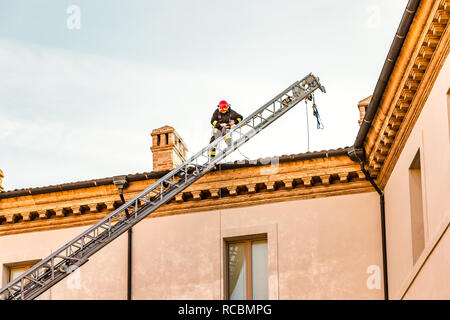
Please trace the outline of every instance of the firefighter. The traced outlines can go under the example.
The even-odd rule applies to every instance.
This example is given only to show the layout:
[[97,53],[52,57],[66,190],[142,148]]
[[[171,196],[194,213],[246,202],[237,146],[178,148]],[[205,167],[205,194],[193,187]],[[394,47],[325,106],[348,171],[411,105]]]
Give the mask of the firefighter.
[[[227,130],[231,128],[231,126],[240,122],[244,118],[240,114],[231,109],[229,104],[225,100],[219,101],[218,107],[213,114],[211,119],[211,123],[213,127],[213,134],[210,140],[210,144],[217,138],[219,138],[227,133]],[[215,149],[210,150],[210,157],[215,157]],[[229,146],[231,143],[231,137],[227,137],[225,141]]]

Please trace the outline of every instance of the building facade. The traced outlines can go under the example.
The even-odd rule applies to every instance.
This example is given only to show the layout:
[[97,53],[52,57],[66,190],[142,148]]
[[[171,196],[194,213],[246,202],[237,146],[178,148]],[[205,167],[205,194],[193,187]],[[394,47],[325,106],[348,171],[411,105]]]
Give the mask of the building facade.
[[[353,147],[332,150],[221,164],[133,228],[131,238],[124,234],[90,258],[89,262],[41,295],[41,299],[220,299],[450,299],[450,147],[450,64],[448,60],[450,1],[409,1],[373,95],[359,102],[361,128]],[[101,219],[122,204],[116,181],[127,181],[123,191],[125,199],[130,199],[182,162],[187,153],[186,144],[172,127],[166,126],[152,131],[153,171],[38,188],[2,191],[0,174],[0,266],[2,286]]]

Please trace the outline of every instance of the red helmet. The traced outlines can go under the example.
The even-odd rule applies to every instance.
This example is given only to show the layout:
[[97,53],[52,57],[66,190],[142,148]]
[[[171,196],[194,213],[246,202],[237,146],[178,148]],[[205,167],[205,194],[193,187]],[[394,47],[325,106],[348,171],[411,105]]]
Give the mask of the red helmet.
[[220,112],[225,113],[228,111],[230,105],[224,100],[222,100],[221,102],[220,100],[218,107]]

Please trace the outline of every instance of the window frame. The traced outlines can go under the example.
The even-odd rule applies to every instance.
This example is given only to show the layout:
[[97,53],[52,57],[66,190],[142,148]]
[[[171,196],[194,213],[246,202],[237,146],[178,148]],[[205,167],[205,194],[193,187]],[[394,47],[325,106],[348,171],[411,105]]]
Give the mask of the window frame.
[[415,265],[424,251],[426,246],[426,221],[424,185],[424,173],[422,169],[423,168],[422,147],[418,147],[408,169],[409,198],[410,210],[411,246],[412,265]]
[[450,139],[450,86],[447,91],[446,98],[447,96],[447,111],[448,121],[449,137]]
[[[25,272],[30,269],[33,265],[27,264],[19,264],[21,265],[16,265],[8,267],[8,282],[10,282],[14,280],[12,276],[13,271],[16,270],[20,269],[24,269],[24,273]],[[28,281],[27,279],[24,281]]]
[[3,281],[7,281],[7,283],[11,282],[13,280],[11,276],[12,276],[12,271],[16,269],[26,268],[25,269],[25,271],[29,270],[32,267],[41,261],[43,261],[40,259],[33,259],[35,260],[30,260],[3,264],[4,270],[4,276]]
[[225,285],[226,291],[225,299],[230,301],[229,282],[229,248],[230,244],[245,243],[245,257],[246,265],[245,263],[246,291],[246,300],[253,300],[253,291],[252,262],[252,242],[257,241],[266,241],[268,247],[268,239],[267,235],[256,235],[258,236],[239,237],[235,239],[225,240],[225,272]]

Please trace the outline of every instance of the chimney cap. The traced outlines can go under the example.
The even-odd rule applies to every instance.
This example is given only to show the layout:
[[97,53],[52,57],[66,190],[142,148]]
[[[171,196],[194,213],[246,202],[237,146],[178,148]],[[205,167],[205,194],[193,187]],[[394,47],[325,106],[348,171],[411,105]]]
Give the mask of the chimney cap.
[[366,114],[367,107],[368,107],[372,99],[372,95],[358,102],[358,107],[360,115],[360,120],[359,118],[358,123],[360,126]]
[[[166,125],[162,127],[152,130],[151,135],[152,136],[161,135],[159,134],[173,133],[178,139],[185,149],[186,152],[189,151],[186,144],[177,131],[172,127],[170,126]],[[156,147],[158,146],[154,146],[152,148]]]
[[364,107],[362,106],[367,107],[369,105],[372,98],[372,95],[371,95],[366,98],[358,102],[358,107]]

